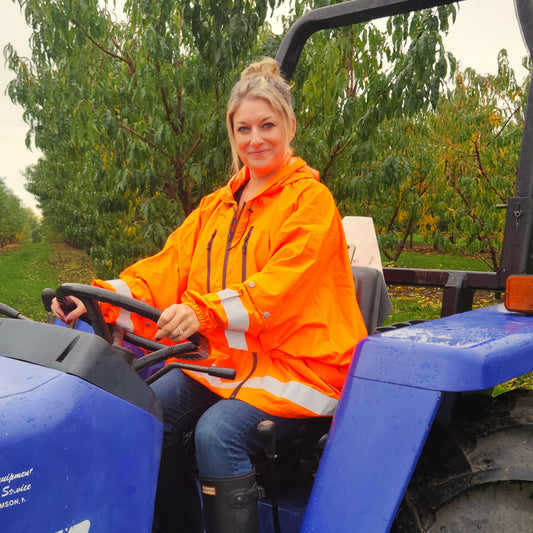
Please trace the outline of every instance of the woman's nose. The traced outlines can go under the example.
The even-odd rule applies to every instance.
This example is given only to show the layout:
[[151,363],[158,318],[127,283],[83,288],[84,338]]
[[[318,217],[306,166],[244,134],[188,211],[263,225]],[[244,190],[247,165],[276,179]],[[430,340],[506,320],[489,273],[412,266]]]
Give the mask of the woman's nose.
[[259,130],[255,128],[252,128],[251,134],[251,138],[250,143],[255,146],[261,145],[262,141],[262,137]]

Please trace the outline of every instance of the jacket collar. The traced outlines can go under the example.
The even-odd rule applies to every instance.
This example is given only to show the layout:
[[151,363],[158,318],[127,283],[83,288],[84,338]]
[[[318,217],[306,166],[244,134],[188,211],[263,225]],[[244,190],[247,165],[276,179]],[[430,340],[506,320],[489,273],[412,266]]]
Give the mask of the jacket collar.
[[[319,180],[319,172],[309,167],[305,161],[299,157],[293,156],[291,150],[285,161],[268,181],[258,194],[257,196],[273,194],[286,185],[304,179],[314,179]],[[230,179],[224,190],[224,196],[230,196],[233,200],[233,195],[244,183],[250,179],[250,174],[249,169],[245,166]]]

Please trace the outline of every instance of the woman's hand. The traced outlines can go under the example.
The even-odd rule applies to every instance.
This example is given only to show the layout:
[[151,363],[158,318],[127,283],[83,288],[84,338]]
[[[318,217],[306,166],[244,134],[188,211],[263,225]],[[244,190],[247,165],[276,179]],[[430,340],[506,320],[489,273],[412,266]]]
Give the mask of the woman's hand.
[[87,312],[85,307],[81,300],[73,296],[68,296],[60,302],[54,297],[51,305],[52,313],[67,324],[71,323]]
[[190,306],[183,304],[173,304],[163,311],[157,323],[159,330],[155,336],[155,340],[160,340],[165,337],[174,342],[182,341],[198,331],[200,324],[195,312]]

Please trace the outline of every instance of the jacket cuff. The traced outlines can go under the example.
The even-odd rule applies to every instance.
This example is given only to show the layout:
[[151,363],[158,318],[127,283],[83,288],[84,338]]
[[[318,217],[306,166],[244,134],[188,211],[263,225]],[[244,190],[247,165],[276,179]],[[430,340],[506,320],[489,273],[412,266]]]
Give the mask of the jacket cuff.
[[183,294],[180,302],[191,307],[195,313],[199,321],[200,325],[199,329],[202,331],[210,330],[217,327],[217,323],[211,316],[208,310],[203,306],[199,305],[197,301],[192,297]]

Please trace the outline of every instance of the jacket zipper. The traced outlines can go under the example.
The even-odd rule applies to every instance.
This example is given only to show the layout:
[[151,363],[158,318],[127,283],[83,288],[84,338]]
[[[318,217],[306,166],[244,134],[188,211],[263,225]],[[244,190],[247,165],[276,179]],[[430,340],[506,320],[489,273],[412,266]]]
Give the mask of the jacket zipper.
[[217,230],[215,229],[207,245],[207,250],[208,254],[207,261],[207,293],[211,293],[210,286],[211,264],[211,253],[213,242],[217,232]]
[[251,371],[249,373],[243,381],[235,388],[230,396],[230,399],[235,399],[237,395],[240,390],[249,379],[251,378],[255,371],[257,367],[257,353],[253,351],[253,363]]
[[248,242],[251,235],[252,231],[255,227],[253,225],[249,230],[245,237],[243,244],[242,251],[242,282],[244,283],[246,279],[246,268],[247,252]]
[[232,241],[241,216],[244,209],[244,204],[241,209],[237,208],[233,215],[228,234],[225,253],[223,269],[222,289],[226,289],[227,270]]

